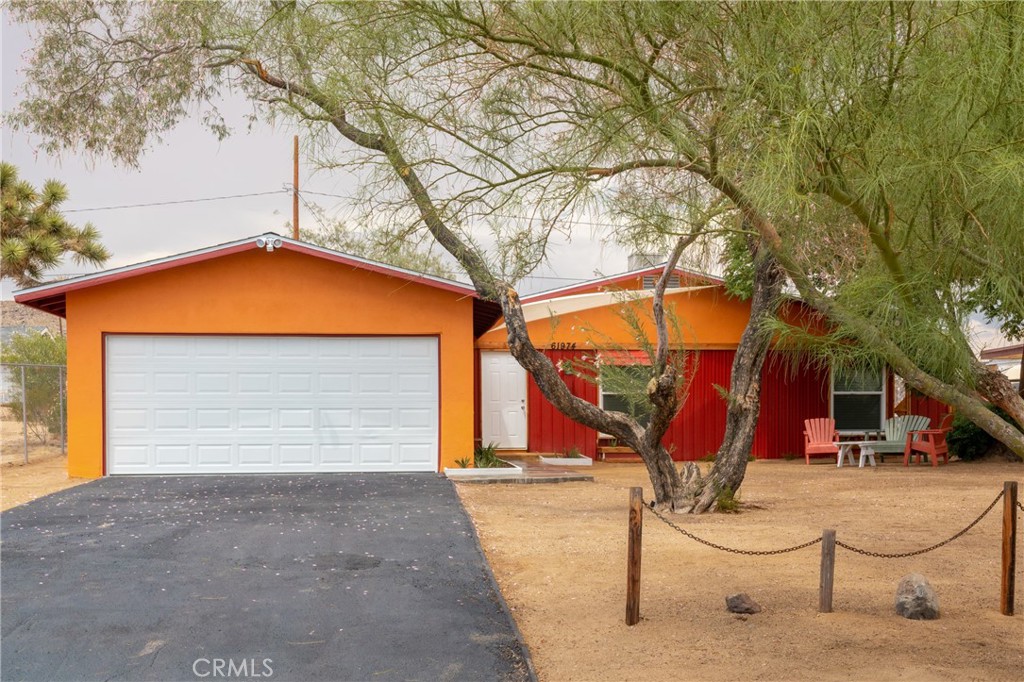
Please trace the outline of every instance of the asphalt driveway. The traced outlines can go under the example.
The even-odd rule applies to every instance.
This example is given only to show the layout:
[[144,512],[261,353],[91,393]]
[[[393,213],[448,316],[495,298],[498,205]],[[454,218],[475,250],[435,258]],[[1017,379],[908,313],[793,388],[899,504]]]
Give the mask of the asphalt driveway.
[[434,474],[107,478],[52,495],[2,514],[0,606],[2,613],[2,678],[6,680],[176,680],[221,679],[322,680],[529,680],[527,660],[482,556],[471,525],[450,482]]

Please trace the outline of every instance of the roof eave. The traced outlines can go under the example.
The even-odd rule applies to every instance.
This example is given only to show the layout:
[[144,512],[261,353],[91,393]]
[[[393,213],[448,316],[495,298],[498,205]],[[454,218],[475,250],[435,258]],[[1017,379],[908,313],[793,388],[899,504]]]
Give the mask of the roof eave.
[[254,248],[264,248],[256,244],[257,239],[270,237],[281,241],[280,248],[318,257],[336,262],[411,281],[472,297],[476,296],[476,290],[470,285],[365,259],[268,233],[206,248],[69,279],[19,290],[14,293],[14,301],[53,314],[66,317],[66,293],[73,291],[221,257]]

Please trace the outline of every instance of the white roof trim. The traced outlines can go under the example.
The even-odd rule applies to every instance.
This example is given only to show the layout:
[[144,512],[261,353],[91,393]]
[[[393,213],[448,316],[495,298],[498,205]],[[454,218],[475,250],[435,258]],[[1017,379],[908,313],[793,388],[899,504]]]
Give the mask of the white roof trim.
[[[654,290],[625,290],[627,291],[604,292],[582,294],[560,297],[554,297],[538,301],[529,302],[522,305],[523,315],[527,323],[541,319],[560,316],[585,310],[641,299],[654,297]],[[716,288],[720,285],[704,285],[700,286],[668,288],[664,291],[666,295],[692,292],[707,289]],[[487,331],[492,331],[504,328],[505,324],[502,319]]]
[[[664,263],[588,280],[581,280],[573,284],[565,285],[552,289],[540,291],[523,297],[529,299],[534,299],[539,296],[545,296],[544,300],[555,297],[560,292],[574,289],[584,286],[597,286],[617,280],[650,273],[655,270],[664,270]],[[722,278],[717,276],[692,270],[682,267],[676,267],[672,272],[680,272],[722,283]]]
[[462,288],[471,294],[475,292],[474,287],[465,283],[398,267],[284,237],[275,233],[270,232],[195,250],[120,267],[47,283],[15,291],[14,295],[20,296],[46,292],[47,290],[80,285],[90,281],[129,273],[136,270],[143,270],[181,260],[190,259],[217,251],[230,249],[251,243],[253,248],[261,248],[256,245],[256,240],[262,238],[280,239],[283,245],[289,245],[321,253],[330,257],[340,257],[376,268],[381,268],[412,279],[421,279],[452,287]]

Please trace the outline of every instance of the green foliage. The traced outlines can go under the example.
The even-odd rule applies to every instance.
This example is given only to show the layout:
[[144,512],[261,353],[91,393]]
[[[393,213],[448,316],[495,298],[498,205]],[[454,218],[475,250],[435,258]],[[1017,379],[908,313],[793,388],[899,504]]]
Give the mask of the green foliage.
[[465,457],[456,460],[457,466],[461,468],[468,468],[473,461],[470,457]]
[[[38,331],[28,334],[16,334],[0,352],[0,362],[27,365],[52,365],[48,366],[26,366],[25,371],[24,402],[29,429],[40,442],[46,443],[50,434],[59,434],[61,427],[61,422],[64,416],[61,412],[61,371],[56,365],[66,365],[66,343],[64,337],[54,337]],[[11,399],[4,406],[11,410],[18,422],[23,419],[21,372],[20,367],[5,367],[6,376],[4,380],[10,389]]]
[[713,452],[708,452],[707,454],[699,459],[699,461],[704,462],[714,462],[716,459],[717,453]]
[[477,468],[498,468],[507,466],[497,455],[497,443],[488,443],[490,444],[478,446],[475,450],[474,455],[474,466]]
[[[214,105],[227,88],[254,102],[254,115],[299,121],[324,167],[360,173],[367,224],[409,225],[421,218],[472,276],[497,272],[512,283],[542,262],[553,234],[571,235],[585,214],[609,215],[639,234],[636,243],[666,243],[682,232],[692,209],[725,198],[743,212],[806,300],[831,313],[834,332],[807,346],[829,360],[863,348],[857,362],[887,361],[949,383],[961,404],[972,404],[977,373],[963,329],[967,316],[979,306],[1015,326],[1024,316],[1024,243],[1019,234],[1024,211],[1024,3],[711,3],[705,2],[361,3],[91,3],[22,0],[11,4],[11,15],[37,33],[25,65],[25,95],[5,121],[39,137],[43,151],[77,149],[135,165],[145,148],[198,108],[219,136],[228,132]],[[475,238],[481,229],[490,229],[486,262]]]
[[430,248],[431,244],[423,245],[424,238],[415,225],[402,230],[381,229],[371,230],[355,230],[342,223],[337,223],[315,230],[301,230],[300,236],[305,241],[338,251],[402,268],[448,279],[455,279],[455,271],[444,257]]
[[13,280],[23,287],[37,285],[45,270],[58,265],[66,253],[71,254],[76,263],[103,264],[109,257],[109,253],[99,241],[99,232],[89,223],[80,229],[68,222],[60,212],[60,206],[68,197],[67,187],[55,180],[48,180],[40,192],[27,182],[19,179],[16,167],[6,162],[0,162],[0,215],[3,227],[0,237],[0,275]]
[[786,461],[791,461],[799,458],[799,456],[794,453],[790,452],[787,452],[783,454],[783,459]]
[[753,292],[755,269],[749,245],[750,235],[738,232],[727,233],[724,239],[724,248],[722,259],[724,274],[726,293],[741,300],[749,300]]
[[[952,430],[947,434],[946,439],[950,452],[966,462],[984,457],[996,442],[993,437],[969,420],[958,414],[953,417]],[[988,406],[994,413],[1012,425],[1012,420],[1006,412],[1001,409]]]
[[564,451],[564,457],[572,459],[582,458],[583,456],[581,450],[577,446],[573,446]]
[[740,497],[738,492],[734,492],[730,487],[725,487],[718,491],[716,498],[715,507],[717,511],[725,513],[737,513],[740,509]]

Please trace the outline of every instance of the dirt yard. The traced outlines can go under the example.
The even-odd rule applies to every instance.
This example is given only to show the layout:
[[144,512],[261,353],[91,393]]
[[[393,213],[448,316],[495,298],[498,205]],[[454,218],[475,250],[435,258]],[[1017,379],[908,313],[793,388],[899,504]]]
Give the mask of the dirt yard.
[[86,482],[86,479],[69,479],[66,472],[67,458],[62,453],[58,442],[54,441],[49,444],[41,444],[31,433],[29,437],[29,463],[24,464],[24,443],[20,423],[6,420],[0,422],[0,436],[2,440],[2,458],[0,462],[0,511],[14,507],[51,493]]
[[[1016,617],[999,614],[1001,501],[980,524],[954,543],[915,558],[883,560],[837,549],[834,613],[817,614],[820,546],[778,556],[756,557],[728,554],[687,540],[649,513],[644,514],[641,623],[631,628],[624,625],[628,487],[641,484],[650,500],[650,483],[641,464],[595,464],[595,482],[548,485],[457,485],[503,592],[526,639],[541,681],[666,680],[1024,680],[1024,562],[1018,540]],[[893,553],[927,547],[956,533],[976,518],[993,500],[1006,480],[1024,481],[1024,466],[1004,462],[905,467],[891,460],[875,469],[837,468],[824,462],[807,467],[802,461],[751,462],[741,493],[742,513],[676,518],[687,530],[716,543],[744,549],[772,549],[795,545],[819,536],[823,528],[835,528],[839,540],[870,550]],[[894,614],[893,603],[897,581],[910,571],[924,573],[938,593],[942,618],[934,621],[909,621]],[[725,611],[725,595],[745,591],[764,608],[760,615],[738,616]]]

